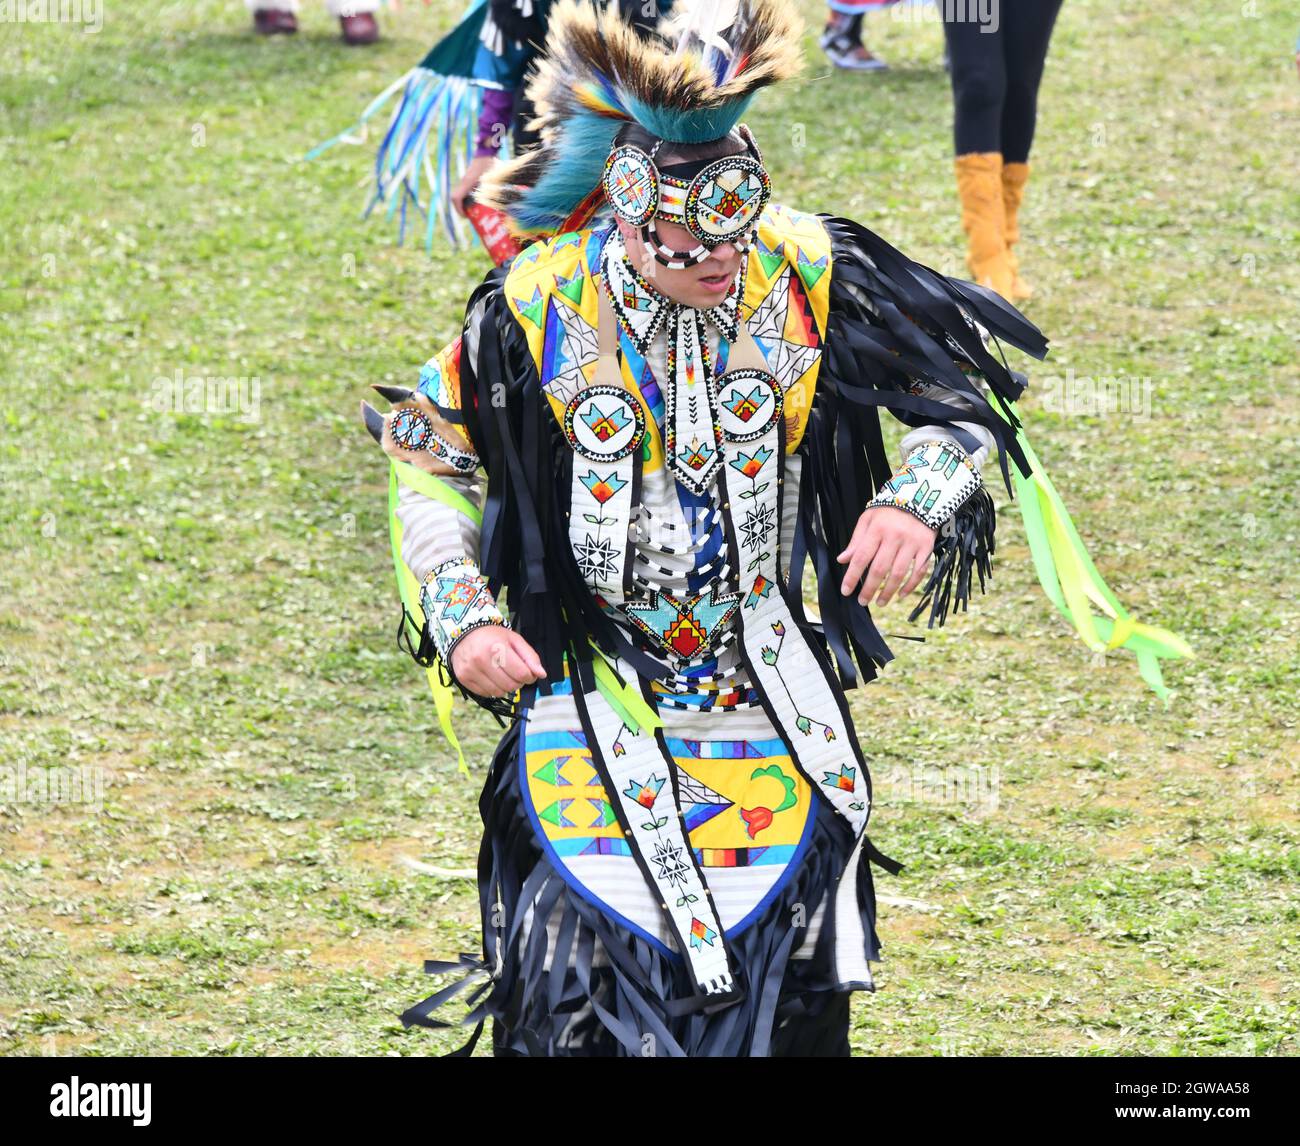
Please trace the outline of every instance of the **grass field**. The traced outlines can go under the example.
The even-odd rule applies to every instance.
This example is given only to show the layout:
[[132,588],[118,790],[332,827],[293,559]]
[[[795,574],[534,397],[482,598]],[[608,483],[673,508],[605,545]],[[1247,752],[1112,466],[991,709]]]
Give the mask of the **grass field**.
[[[419,873],[403,861],[466,869],[476,861],[478,784],[498,729],[468,709],[458,719],[475,777],[455,772],[418,671],[399,651],[385,516],[386,467],[355,415],[371,382],[412,383],[420,364],[456,331],[464,299],[487,262],[393,246],[387,226],[358,218],[369,148],[339,148],[307,166],[300,157],[421,56],[459,6],[404,4],[375,50],[345,50],[320,5],[309,2],[298,38],[256,41],[236,0],[156,4],[106,0],[104,30],[0,23],[0,473],[0,760],[11,779],[66,765],[104,778],[102,808],[22,798],[0,805],[0,1051],[12,1054],[426,1054],[459,1044],[460,1033],[404,1032],[396,1014],[432,990],[420,961],[478,948],[474,883]],[[1200,655],[1168,667],[1168,708],[1143,687],[1130,656],[1096,659],[1053,611],[1035,583],[1018,515],[998,486],[1001,526],[991,592],[923,645],[902,640],[883,679],[851,697],[877,781],[872,837],[907,870],[882,878],[880,991],[854,997],[854,1043],[860,1054],[1295,1055],[1300,966],[1297,798],[1297,300],[1296,25],[1281,3],[1066,0],[1048,64],[1025,221],[1024,269],[1039,291],[1025,309],[1054,342],[1021,406],[1027,430],[1108,582],[1139,617],[1179,631]],[[830,75],[811,35],[805,79],[760,100],[751,118],[785,202],[854,216],[926,263],[964,274],[950,151],[951,106],[936,23],[876,16],[871,41],[894,66],[886,76]],[[1069,375],[1150,382],[1149,407],[1094,415],[1051,408],[1044,396]],[[257,380],[249,415],[165,410],[166,378]],[[904,605],[885,610],[885,631],[907,632]]]

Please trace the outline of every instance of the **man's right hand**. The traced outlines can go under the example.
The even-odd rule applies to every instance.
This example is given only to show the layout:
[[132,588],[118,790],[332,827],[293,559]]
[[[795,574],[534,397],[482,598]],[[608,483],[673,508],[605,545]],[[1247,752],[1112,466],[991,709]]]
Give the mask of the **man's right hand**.
[[452,652],[452,670],[456,678],[466,689],[485,697],[510,697],[524,685],[545,678],[546,673],[538,654],[521,636],[505,626],[492,624],[473,629],[457,642]]

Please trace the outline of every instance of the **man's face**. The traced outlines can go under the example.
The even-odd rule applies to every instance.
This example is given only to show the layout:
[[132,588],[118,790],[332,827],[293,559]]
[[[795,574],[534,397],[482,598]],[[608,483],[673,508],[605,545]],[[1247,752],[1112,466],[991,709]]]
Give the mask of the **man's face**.
[[[714,248],[706,260],[698,265],[677,269],[668,269],[657,262],[635,228],[619,218],[617,224],[624,239],[630,262],[658,292],[673,301],[697,309],[708,309],[718,305],[725,300],[745,256],[733,243],[724,243]],[[661,243],[675,250],[688,251],[699,244],[684,225],[656,219],[655,228]]]

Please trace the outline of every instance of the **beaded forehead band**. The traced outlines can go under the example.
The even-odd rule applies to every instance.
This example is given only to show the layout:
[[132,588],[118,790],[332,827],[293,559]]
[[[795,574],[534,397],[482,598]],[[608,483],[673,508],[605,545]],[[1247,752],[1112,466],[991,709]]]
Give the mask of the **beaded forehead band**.
[[[674,165],[674,170],[688,174],[689,178],[671,175],[656,165],[655,157],[663,142],[659,140],[649,152],[630,143],[613,147],[607,160],[602,181],[606,198],[617,215],[638,229],[656,261],[673,270],[702,263],[717,245],[731,242],[743,252],[750,247],[762,212],[770,197],[771,184],[756,143],[745,125],[738,126],[748,151],[702,163]],[[655,227],[656,218],[684,225],[698,243],[691,251],[680,252],[661,242]]]

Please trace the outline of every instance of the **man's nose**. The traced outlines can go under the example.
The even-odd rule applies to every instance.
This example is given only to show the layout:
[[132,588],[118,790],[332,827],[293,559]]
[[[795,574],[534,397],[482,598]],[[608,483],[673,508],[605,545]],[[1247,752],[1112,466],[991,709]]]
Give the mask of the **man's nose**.
[[731,260],[738,252],[737,246],[731,242],[725,242],[719,244],[712,249],[711,255],[716,258],[721,262],[726,262]]

